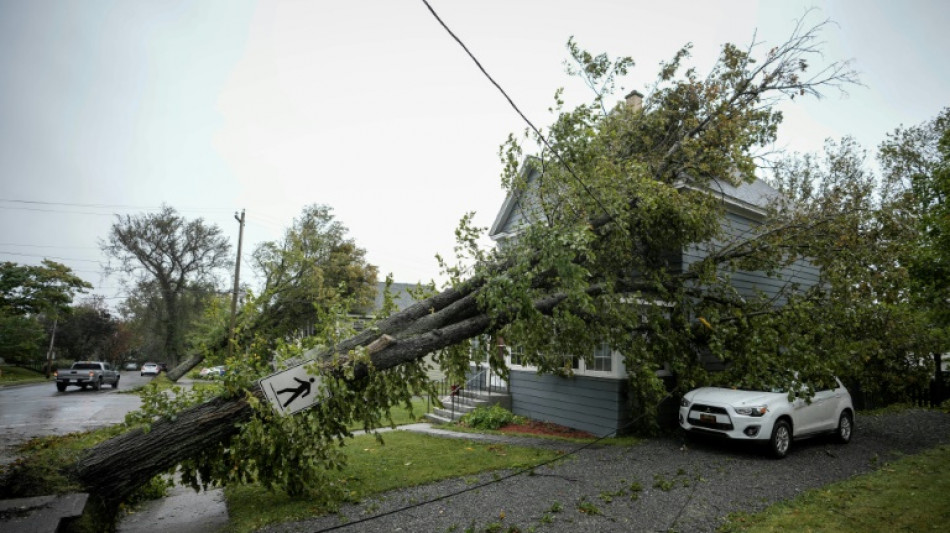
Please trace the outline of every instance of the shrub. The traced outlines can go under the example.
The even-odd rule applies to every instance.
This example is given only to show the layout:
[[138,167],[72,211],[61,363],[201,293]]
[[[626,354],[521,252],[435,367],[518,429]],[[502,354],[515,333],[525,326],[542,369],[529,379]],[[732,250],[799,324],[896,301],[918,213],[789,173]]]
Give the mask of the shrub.
[[459,420],[462,424],[473,428],[485,430],[496,430],[507,424],[514,423],[519,423],[523,421],[523,417],[518,416],[498,405],[493,405],[490,407],[479,407],[464,416]]

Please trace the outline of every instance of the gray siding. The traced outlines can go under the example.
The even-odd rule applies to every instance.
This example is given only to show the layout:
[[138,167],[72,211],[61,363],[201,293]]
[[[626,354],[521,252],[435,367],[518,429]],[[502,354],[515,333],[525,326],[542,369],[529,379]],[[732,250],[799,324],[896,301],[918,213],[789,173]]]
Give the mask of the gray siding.
[[521,226],[526,223],[525,214],[520,201],[517,201],[511,212],[511,216],[505,221],[501,228],[501,233],[513,233]]
[[[791,265],[771,275],[762,271],[737,271],[732,274],[731,284],[739,294],[748,299],[758,298],[761,294],[770,299],[774,297],[790,284],[795,285],[799,291],[815,286],[819,281],[819,269],[805,260],[800,259]],[[758,223],[740,215],[728,212],[723,220],[724,236],[723,240],[688,248],[683,252],[683,263],[686,268],[705,257],[712,251],[720,248],[726,244],[754,236]],[[785,304],[785,298],[776,300],[776,305]]]
[[628,397],[628,382],[624,379],[612,379],[583,376],[567,378],[549,375],[539,375],[535,372],[511,370],[509,379],[512,400],[512,411],[516,414],[585,431],[598,437],[625,427],[631,418],[631,409]]

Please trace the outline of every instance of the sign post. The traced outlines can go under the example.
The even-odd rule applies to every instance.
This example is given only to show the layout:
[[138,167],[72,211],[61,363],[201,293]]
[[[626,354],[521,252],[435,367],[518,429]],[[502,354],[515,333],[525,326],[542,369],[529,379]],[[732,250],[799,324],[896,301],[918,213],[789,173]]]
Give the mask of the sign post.
[[279,414],[284,415],[292,414],[310,407],[322,399],[319,389],[322,379],[318,376],[310,375],[306,367],[309,362],[297,365],[259,380],[259,385],[265,396]]

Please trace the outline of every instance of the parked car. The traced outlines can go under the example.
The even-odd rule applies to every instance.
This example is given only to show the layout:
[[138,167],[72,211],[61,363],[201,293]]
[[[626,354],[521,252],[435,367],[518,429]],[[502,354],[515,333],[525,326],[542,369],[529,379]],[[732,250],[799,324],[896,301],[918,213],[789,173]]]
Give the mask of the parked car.
[[120,378],[119,373],[108,363],[97,361],[76,361],[68,370],[55,370],[56,387],[58,391],[62,392],[66,390],[67,386],[74,385],[80,387],[84,390],[90,386],[99,391],[104,384],[111,384],[113,388],[118,388]]
[[207,379],[213,379],[225,375],[226,371],[226,366],[216,366],[214,367],[208,367],[202,368],[199,372],[199,377]]
[[167,366],[167,363],[161,362],[163,363],[158,363],[161,372],[166,372],[166,374],[168,370]]
[[156,376],[160,373],[160,369],[159,365],[155,363],[148,362],[143,364],[140,371],[141,376],[151,375]]
[[790,396],[788,392],[779,390],[767,391],[706,387],[693,390],[683,396],[679,412],[679,424],[687,433],[708,435],[767,444],[775,457],[780,458],[786,456],[791,448],[793,440],[823,434],[833,434],[838,442],[847,443],[852,439],[854,424],[854,410],[850,394],[840,381],[835,378],[833,388],[815,391],[813,395],[801,394]]
[[124,369],[124,370],[131,371],[138,370],[138,364],[134,362],[129,362],[125,364]]

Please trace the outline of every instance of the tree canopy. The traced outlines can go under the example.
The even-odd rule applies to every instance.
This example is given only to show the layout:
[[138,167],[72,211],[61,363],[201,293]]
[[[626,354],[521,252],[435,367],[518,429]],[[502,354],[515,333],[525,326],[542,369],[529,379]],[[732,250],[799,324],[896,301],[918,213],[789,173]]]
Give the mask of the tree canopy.
[[74,275],[69,267],[45,258],[40,266],[24,265],[8,262],[0,263],[0,307],[3,311],[18,315],[35,315],[40,313],[66,309],[76,294],[92,287],[89,283]]
[[920,125],[897,128],[880,147],[879,157],[884,173],[883,185],[885,202],[893,207],[893,222],[903,228],[907,252],[898,264],[907,269],[908,281],[906,298],[925,316],[920,320],[934,342],[925,353],[933,354],[935,371],[939,371],[941,357],[950,341],[950,222],[950,108],[944,108],[936,117]]
[[305,206],[281,240],[264,242],[253,253],[254,265],[264,281],[260,294],[253,303],[255,307],[254,334],[275,338],[302,337],[312,336],[315,326],[328,309],[342,307],[345,312],[364,313],[371,307],[376,291],[377,268],[366,262],[366,252],[347,236],[347,228],[334,218],[331,207],[318,205]]
[[201,219],[187,220],[171,207],[165,206],[159,212],[136,215],[117,216],[106,239],[100,243],[102,250],[118,263],[112,270],[131,275],[140,288],[153,288],[160,299],[160,321],[162,328],[164,357],[175,365],[184,351],[183,295],[188,291],[199,287],[216,286],[216,271],[229,265],[230,244],[216,225],[208,225]]
[[43,260],[41,266],[23,265],[10,262],[0,263],[0,357],[9,362],[24,363],[36,359],[46,337],[46,331],[40,320],[43,315],[56,317],[69,311],[69,307],[75,295],[89,289],[92,285],[78,277],[66,266],[51,260]]
[[131,349],[131,340],[125,325],[116,318],[100,298],[95,298],[72,308],[71,312],[58,324],[55,339],[55,345],[61,358],[76,360],[84,359],[103,360],[118,365]]

